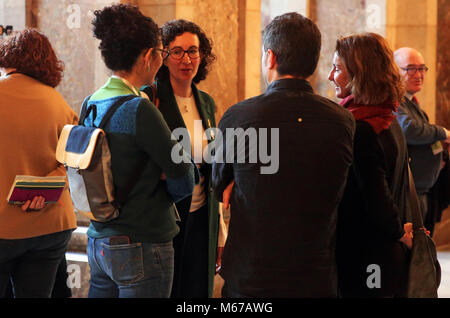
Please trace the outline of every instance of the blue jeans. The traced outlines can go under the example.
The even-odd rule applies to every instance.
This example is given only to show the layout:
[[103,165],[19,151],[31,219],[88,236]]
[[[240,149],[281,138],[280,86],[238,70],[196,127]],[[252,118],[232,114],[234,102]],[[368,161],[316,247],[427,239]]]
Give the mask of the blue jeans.
[[11,280],[15,298],[49,298],[52,292],[58,267],[64,256],[68,242],[71,236],[72,230],[68,230],[51,234],[25,239],[16,239],[10,240],[4,239],[0,239],[0,297],[5,297],[5,291]]
[[91,277],[90,281],[89,298],[168,298],[172,285],[174,262],[174,254],[172,241],[165,243],[137,243],[117,245],[109,245],[109,238],[103,238],[97,239],[89,237],[88,242],[87,251]]

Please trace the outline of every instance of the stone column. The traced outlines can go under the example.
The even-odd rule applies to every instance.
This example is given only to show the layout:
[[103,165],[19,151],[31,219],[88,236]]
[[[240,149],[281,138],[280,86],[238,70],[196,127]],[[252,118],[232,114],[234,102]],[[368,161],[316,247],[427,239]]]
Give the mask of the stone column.
[[261,28],[261,0],[239,0],[239,25],[238,60],[238,99],[241,100],[256,96],[261,93],[260,79],[261,79],[261,37],[259,31]]
[[216,119],[219,120],[228,107],[239,101],[239,85],[243,85],[239,81],[239,68],[246,66],[238,64],[240,60],[239,54],[245,54],[245,51],[239,51],[239,39],[241,38],[239,24],[239,9],[243,8],[239,4],[240,0],[226,0],[217,5],[217,1],[213,0],[202,0],[198,1],[186,0],[177,1],[176,19],[181,18],[191,20],[199,25],[213,41],[213,49],[217,58],[207,79],[199,84],[199,88],[209,93],[215,100],[217,107]]
[[446,0],[439,0],[438,3],[437,39],[436,70],[436,122],[450,129],[450,83],[449,79],[450,69],[450,2]]
[[26,18],[26,25],[27,27],[36,28],[38,23],[37,19],[38,13],[38,4],[36,0],[26,0],[25,4]]

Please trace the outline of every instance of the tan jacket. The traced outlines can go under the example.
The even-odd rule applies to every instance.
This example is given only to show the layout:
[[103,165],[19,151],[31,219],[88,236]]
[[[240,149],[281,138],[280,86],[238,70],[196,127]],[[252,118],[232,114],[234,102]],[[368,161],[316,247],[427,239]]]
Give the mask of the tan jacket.
[[77,116],[56,90],[30,77],[16,73],[0,79],[0,239],[17,239],[34,237],[76,228],[76,220],[69,192],[67,186],[57,203],[49,205],[37,212],[23,212],[19,207],[8,205],[6,200],[11,186],[16,175],[48,176],[53,175],[65,175],[65,169],[56,161],[55,154],[59,134],[65,124],[73,124],[77,122]]

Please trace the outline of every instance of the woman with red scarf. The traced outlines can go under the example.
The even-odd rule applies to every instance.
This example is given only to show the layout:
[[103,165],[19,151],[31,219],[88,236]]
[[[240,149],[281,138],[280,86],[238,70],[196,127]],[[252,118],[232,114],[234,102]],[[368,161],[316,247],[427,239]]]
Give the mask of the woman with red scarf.
[[336,248],[340,296],[345,297],[404,297],[406,292],[409,258],[409,250],[412,246],[412,225],[406,221],[408,186],[408,157],[405,139],[394,114],[404,94],[404,90],[398,70],[393,60],[393,53],[383,36],[372,33],[366,33],[337,39],[332,69],[328,78],[336,85],[336,96],[343,100],[339,103],[352,113],[356,121],[356,128],[354,146],[354,161],[349,173],[346,189],[339,210],[339,216],[337,228],[337,244]]

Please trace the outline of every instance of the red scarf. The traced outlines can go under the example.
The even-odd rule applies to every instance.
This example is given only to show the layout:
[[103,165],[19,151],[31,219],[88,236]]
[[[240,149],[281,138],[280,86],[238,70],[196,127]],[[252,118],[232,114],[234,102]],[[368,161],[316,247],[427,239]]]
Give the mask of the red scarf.
[[353,95],[349,95],[338,104],[348,109],[353,115],[356,120],[362,120],[368,122],[372,127],[377,134],[384,130],[389,128],[392,122],[395,117],[393,113],[397,111],[398,103],[386,102],[382,104],[378,105],[370,105],[356,104]]

